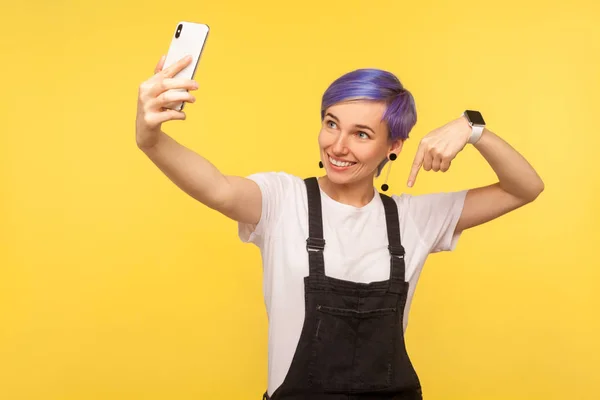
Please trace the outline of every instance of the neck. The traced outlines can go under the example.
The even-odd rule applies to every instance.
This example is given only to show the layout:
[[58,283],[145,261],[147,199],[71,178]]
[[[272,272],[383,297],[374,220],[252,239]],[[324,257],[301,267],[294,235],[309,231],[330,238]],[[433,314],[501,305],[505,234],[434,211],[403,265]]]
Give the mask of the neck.
[[372,180],[366,179],[362,181],[349,184],[339,184],[332,182],[326,175],[318,179],[321,188],[329,197],[338,202],[359,208],[365,206],[373,199],[375,192]]

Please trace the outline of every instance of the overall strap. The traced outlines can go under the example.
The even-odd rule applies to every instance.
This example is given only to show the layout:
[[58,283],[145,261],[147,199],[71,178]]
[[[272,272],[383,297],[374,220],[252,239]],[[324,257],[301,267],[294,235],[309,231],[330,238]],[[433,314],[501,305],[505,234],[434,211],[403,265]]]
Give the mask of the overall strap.
[[322,214],[320,190],[316,176],[304,180],[307,188],[308,210],[308,218],[309,236],[307,240],[307,248],[309,259],[309,276],[325,276],[323,251],[325,247],[325,241],[323,238],[323,231]]
[[381,198],[384,206],[389,245],[388,246],[391,256],[390,288],[390,292],[398,294],[402,292],[405,281],[405,250],[401,243],[401,239],[397,204],[392,198],[384,194],[380,193]]

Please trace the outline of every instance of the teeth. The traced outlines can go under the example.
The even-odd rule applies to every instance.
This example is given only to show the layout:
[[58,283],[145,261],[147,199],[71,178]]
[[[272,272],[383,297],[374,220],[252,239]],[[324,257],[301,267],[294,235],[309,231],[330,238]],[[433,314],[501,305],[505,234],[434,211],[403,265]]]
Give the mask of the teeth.
[[355,163],[348,162],[344,162],[338,161],[330,157],[329,156],[329,161],[334,165],[340,167],[345,167],[353,165]]

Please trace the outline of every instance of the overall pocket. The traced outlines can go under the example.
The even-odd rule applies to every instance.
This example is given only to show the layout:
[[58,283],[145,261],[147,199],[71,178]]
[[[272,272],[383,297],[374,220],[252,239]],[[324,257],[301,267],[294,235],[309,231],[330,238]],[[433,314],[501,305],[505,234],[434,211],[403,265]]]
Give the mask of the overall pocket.
[[363,392],[388,388],[392,385],[394,352],[394,344],[398,327],[398,316],[396,308],[382,308],[366,310],[356,310],[317,305],[315,332],[313,336],[313,351],[310,375],[312,385],[327,391]]

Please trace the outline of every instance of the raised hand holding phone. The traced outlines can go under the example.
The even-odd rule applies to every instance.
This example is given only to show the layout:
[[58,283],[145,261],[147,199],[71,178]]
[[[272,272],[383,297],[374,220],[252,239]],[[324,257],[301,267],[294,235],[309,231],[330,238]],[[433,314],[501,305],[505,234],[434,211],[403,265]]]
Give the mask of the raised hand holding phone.
[[[167,55],[164,61],[164,67],[168,68],[183,58],[189,56],[192,58],[190,63],[188,64],[173,77],[177,78],[194,79],[195,74],[209,33],[209,25],[190,22],[182,21],[177,24],[173,34]],[[169,104],[164,108],[170,108],[181,111],[184,106],[184,101],[179,103]]]
[[155,144],[161,129],[162,123],[171,120],[183,120],[186,116],[182,110],[185,103],[194,103],[195,97],[189,92],[197,89],[199,84],[193,79],[208,35],[209,29],[207,25],[180,21],[177,25],[167,54],[160,59],[154,71],[154,75],[140,85],[139,89],[136,122],[136,140],[139,147],[150,147]]
[[191,79],[181,78],[173,78],[193,61],[189,56],[181,59],[174,64],[167,68],[163,69],[165,59],[164,55],[155,68],[155,73],[152,77],[141,84],[139,88],[136,122],[136,140],[139,147],[151,147],[155,142],[161,130],[162,123],[171,120],[185,120],[185,112],[169,108],[170,105],[185,102],[192,103],[197,99],[189,92],[198,88],[198,83]]

